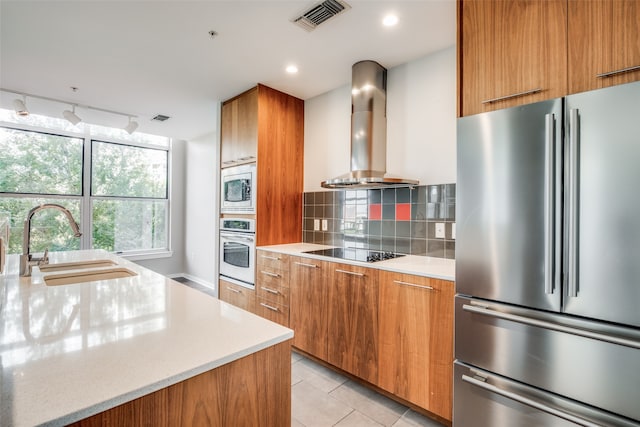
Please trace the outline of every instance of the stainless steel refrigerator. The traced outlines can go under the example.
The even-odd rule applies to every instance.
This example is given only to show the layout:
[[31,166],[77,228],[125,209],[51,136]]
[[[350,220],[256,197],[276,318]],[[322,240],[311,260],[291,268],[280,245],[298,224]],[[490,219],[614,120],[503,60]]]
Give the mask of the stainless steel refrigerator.
[[454,427],[601,425],[640,425],[640,81],[518,107],[458,119],[456,285],[455,312]]

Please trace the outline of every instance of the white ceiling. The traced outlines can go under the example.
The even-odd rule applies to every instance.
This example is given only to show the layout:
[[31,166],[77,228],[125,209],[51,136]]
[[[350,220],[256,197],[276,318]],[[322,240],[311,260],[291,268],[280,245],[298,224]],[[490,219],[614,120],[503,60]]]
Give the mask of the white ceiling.
[[[1,0],[0,6],[0,87],[138,116],[139,131],[191,140],[216,130],[216,104],[260,83],[304,99],[308,99],[351,82],[351,64],[370,58],[390,68],[455,44],[455,0],[346,0],[353,8],[307,32],[289,21],[319,1],[314,0],[150,1],[55,1]],[[60,115],[68,107],[29,99],[27,103],[33,113]],[[94,120],[100,124],[120,126],[126,124],[126,118],[94,113]],[[399,24],[391,29],[381,26],[382,16],[393,11],[399,16]],[[0,104],[7,109],[16,95],[1,93]],[[300,70],[294,77],[285,73],[284,68],[294,62]],[[158,113],[172,118],[162,124],[149,120]],[[78,115],[85,118],[93,113],[77,109]],[[207,33],[214,29],[219,35],[213,39]],[[80,89],[76,93],[71,90],[72,85]]]

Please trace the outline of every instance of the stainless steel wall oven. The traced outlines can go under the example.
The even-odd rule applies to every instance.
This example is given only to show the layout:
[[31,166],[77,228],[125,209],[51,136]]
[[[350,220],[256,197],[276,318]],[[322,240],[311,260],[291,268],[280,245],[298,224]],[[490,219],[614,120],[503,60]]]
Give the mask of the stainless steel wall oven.
[[255,281],[255,222],[253,219],[237,218],[222,218],[220,221],[220,274],[222,278],[252,289]]

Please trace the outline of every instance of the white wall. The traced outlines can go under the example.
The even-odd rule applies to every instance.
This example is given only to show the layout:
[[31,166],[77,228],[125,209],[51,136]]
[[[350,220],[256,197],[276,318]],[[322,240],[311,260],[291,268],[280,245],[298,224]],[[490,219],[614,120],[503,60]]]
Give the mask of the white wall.
[[171,151],[171,190],[170,211],[171,233],[171,249],[173,253],[171,257],[135,261],[139,264],[154,271],[164,275],[168,275],[182,272],[184,267],[185,244],[184,237],[185,211],[185,196],[184,192],[185,184],[185,148],[186,143],[183,141],[174,141]]
[[[218,184],[218,131],[188,142],[186,147],[185,216],[185,229],[184,238],[186,250],[185,255],[184,273],[190,278],[216,288],[218,260],[217,237],[218,223],[217,206]],[[212,113],[212,121],[218,115],[217,111]]]
[[[455,183],[456,175],[456,68],[455,46],[446,49],[388,70],[387,99],[387,175],[420,180],[421,184]],[[349,172],[350,164],[350,124],[351,104],[350,85],[346,85],[305,101],[305,138],[304,191],[319,191],[321,181]]]

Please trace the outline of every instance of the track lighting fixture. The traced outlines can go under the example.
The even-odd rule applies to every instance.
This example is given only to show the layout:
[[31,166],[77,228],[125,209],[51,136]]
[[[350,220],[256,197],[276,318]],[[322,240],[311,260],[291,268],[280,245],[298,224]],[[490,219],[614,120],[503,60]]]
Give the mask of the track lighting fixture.
[[29,112],[26,106],[26,96],[23,95],[23,99],[15,99],[13,102],[14,109],[17,115],[22,116],[28,116]]
[[79,116],[75,114],[75,105],[72,105],[72,110],[67,110],[63,111],[63,117],[73,125],[75,126],[83,120],[79,117]]
[[139,124],[136,121],[132,120],[132,116],[129,116],[129,121],[127,125],[123,128],[127,133],[132,134],[137,128]]
[[75,112],[75,107],[80,107],[89,110],[93,110],[115,115],[125,116],[129,118],[127,125],[121,128],[130,134],[136,131],[139,125],[137,121],[133,120],[138,116],[121,112],[85,105],[78,104],[52,98],[36,95],[0,88],[0,91],[14,94],[22,96],[22,100],[18,98],[13,101],[13,104],[16,114],[22,116],[28,116],[29,112],[26,106],[26,97],[36,98],[61,104],[67,104],[72,106],[72,110],[65,110],[61,113],[63,117],[75,126],[83,121]]

